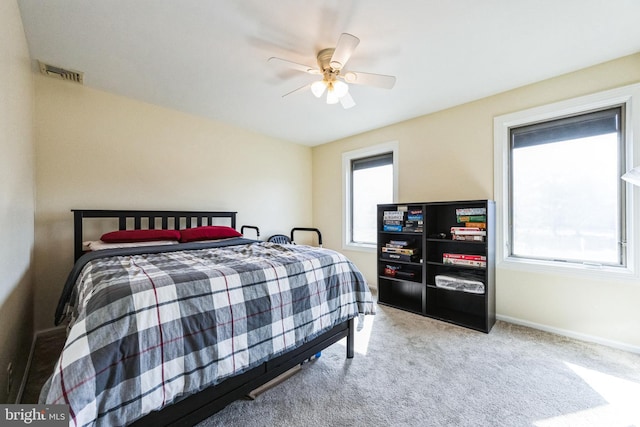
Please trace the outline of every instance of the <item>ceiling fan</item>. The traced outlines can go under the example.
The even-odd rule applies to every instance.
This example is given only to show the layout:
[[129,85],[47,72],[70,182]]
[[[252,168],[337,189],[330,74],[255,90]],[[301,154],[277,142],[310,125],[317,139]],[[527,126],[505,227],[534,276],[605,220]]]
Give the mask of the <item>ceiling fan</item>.
[[267,59],[272,63],[277,63],[287,67],[314,75],[321,75],[322,79],[306,85],[287,93],[283,97],[302,90],[309,88],[315,97],[319,98],[326,92],[326,104],[335,104],[339,102],[346,109],[353,107],[355,102],[349,92],[349,84],[366,85],[380,88],[391,89],[395,84],[396,78],[393,76],[345,70],[345,66],[360,41],[357,37],[347,33],[342,33],[335,48],[328,48],[318,51],[317,56],[318,68],[275,57]]

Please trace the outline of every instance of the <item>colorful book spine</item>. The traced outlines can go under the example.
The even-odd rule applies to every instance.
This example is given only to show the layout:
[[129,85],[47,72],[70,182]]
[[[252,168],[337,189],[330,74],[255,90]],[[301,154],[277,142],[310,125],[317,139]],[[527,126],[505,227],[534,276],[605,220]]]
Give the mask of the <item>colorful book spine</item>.
[[403,247],[408,246],[413,242],[406,240],[390,240],[387,245],[393,245],[393,247]]
[[475,255],[457,254],[443,253],[443,264],[452,265],[462,266],[479,267],[483,268],[486,267],[486,256]]
[[383,247],[381,252],[394,253],[408,255],[415,255],[419,253],[419,249],[410,248],[412,249],[403,248]]
[[391,225],[383,224],[383,231],[401,232],[403,228],[402,225]]
[[470,228],[477,228],[486,229],[486,222],[466,222],[465,225],[465,227]]
[[416,221],[422,221],[424,217],[423,214],[422,210],[409,210],[407,214],[407,220]]
[[481,261],[486,261],[486,256],[480,255],[459,254],[457,253],[443,253],[443,258],[454,259],[470,260]]
[[473,215],[486,215],[486,208],[458,208],[460,209],[456,209],[456,215],[458,216]]
[[452,235],[473,235],[486,236],[486,230],[482,229],[478,227],[451,227],[451,231],[450,229]]
[[402,211],[384,211],[383,214],[383,219],[386,220],[403,220],[404,218],[404,212]]
[[486,223],[486,215],[457,215],[456,219],[458,223],[475,222],[481,222]]
[[463,241],[473,241],[482,242],[485,240],[485,236],[475,235],[454,235],[456,234],[452,235],[452,240]]
[[486,261],[463,260],[453,259],[446,259],[448,260],[443,260],[443,263],[449,265],[464,266],[471,267],[486,268]]

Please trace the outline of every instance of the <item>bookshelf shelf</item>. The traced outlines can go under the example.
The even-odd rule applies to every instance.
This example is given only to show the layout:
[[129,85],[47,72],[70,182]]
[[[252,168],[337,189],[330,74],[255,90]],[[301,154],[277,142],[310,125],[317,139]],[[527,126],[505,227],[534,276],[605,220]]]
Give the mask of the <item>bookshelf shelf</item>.
[[[470,201],[426,202],[378,205],[378,302],[387,305],[476,330],[488,333],[495,322],[495,245],[494,238],[495,216],[495,202],[488,200],[472,200]],[[397,231],[384,230],[397,227]]]

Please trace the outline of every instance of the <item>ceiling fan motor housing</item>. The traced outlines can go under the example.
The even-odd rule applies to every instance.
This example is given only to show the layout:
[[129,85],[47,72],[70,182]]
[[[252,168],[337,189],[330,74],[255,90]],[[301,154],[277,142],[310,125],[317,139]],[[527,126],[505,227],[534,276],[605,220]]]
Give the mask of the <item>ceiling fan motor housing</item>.
[[317,62],[321,70],[324,72],[330,71],[331,72],[339,71],[339,69],[335,69],[331,63],[331,59],[335,50],[334,48],[327,48],[318,52],[317,57]]

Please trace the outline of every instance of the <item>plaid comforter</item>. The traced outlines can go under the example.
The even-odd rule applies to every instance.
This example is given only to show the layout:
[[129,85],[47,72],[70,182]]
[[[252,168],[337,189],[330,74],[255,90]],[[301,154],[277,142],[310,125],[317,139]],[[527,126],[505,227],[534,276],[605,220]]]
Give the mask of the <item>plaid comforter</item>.
[[71,425],[120,425],[129,423],[180,398],[254,367],[265,361],[300,345],[337,324],[360,314],[374,314],[374,305],[364,278],[354,265],[342,255],[334,251],[312,247],[256,242],[224,247],[145,254],[110,256],[89,261],[80,272],[70,302],[75,314],[67,341],[50,380],[50,388],[41,396],[45,404],[70,404]]

